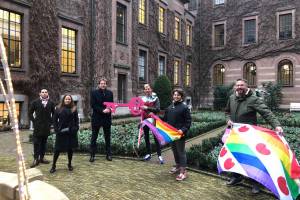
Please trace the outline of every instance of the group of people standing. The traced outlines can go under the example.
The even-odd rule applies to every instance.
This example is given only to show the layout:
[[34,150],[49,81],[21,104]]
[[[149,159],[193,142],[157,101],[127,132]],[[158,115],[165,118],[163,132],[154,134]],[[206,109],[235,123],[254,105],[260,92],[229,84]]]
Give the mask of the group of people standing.
[[[34,130],[33,135],[34,160],[30,167],[37,167],[40,163],[49,164],[50,162],[44,159],[46,148],[47,139],[50,134],[51,125],[53,125],[56,136],[55,146],[52,165],[50,173],[56,172],[56,163],[61,152],[67,152],[68,158],[68,170],[72,172],[73,168],[72,163],[73,151],[78,145],[77,133],[79,129],[79,122],[77,109],[71,95],[65,95],[59,105],[56,106],[49,98],[47,89],[41,89],[39,99],[32,102],[29,113],[30,119],[33,123]],[[101,78],[99,81],[98,88],[91,92],[90,104],[93,112],[91,121],[92,133],[90,145],[90,162],[94,162],[97,148],[97,140],[100,128],[103,128],[105,142],[106,156],[106,160],[112,161],[111,142],[111,127],[112,123],[111,114],[111,110],[102,103],[107,102],[113,102],[113,93],[107,89],[107,79]],[[176,89],[172,91],[173,98],[173,102],[166,110],[163,120],[176,128],[185,135],[190,127],[191,123],[190,111],[184,102],[184,93],[182,89]],[[169,172],[173,174],[179,173],[175,180],[183,180],[187,177],[186,168],[185,137],[182,137],[181,139],[172,143],[172,148],[174,155],[176,166]],[[160,112],[160,104],[159,99],[156,94],[152,91],[150,84],[144,84],[144,91],[145,95],[142,98],[144,105],[140,108],[142,111],[142,119],[149,118],[151,113],[156,114]],[[149,127],[143,127],[144,136],[147,154],[145,155],[144,160],[147,161],[152,158],[149,131]],[[161,154],[161,148],[158,140],[154,137],[159,163],[163,164],[164,160]]]
[[[40,93],[40,98],[33,102],[29,111],[30,119],[33,123],[34,127],[33,138],[34,156],[34,160],[31,167],[35,167],[41,163],[50,163],[44,159],[47,139],[50,132],[51,124],[53,123],[56,136],[55,148],[52,167],[50,171],[53,174],[56,170],[56,162],[60,153],[64,151],[68,152],[68,170],[73,171],[72,161],[73,149],[78,146],[77,133],[79,127],[79,123],[77,110],[71,95],[65,95],[59,105],[55,108],[54,103],[50,100],[46,89],[42,89]],[[248,86],[247,80],[239,79],[235,83],[234,92],[229,99],[225,111],[227,119],[227,125],[230,126],[234,123],[244,123],[257,125],[257,112],[269,122],[278,133],[283,131],[278,120],[261,99],[254,94]],[[191,116],[189,108],[184,102],[184,93],[182,89],[174,89],[172,92],[172,103],[165,111],[163,120],[183,133],[185,136],[171,144],[175,162],[175,166],[170,171],[171,174],[178,174],[175,179],[179,181],[186,179],[187,175],[186,169],[187,163],[185,148],[185,138],[191,125]],[[99,82],[98,88],[91,92],[91,107],[93,111],[92,116],[92,134],[90,147],[91,149],[89,162],[94,162],[97,146],[96,142],[100,128],[103,127],[106,149],[106,159],[112,162],[111,141],[111,127],[112,123],[111,116],[111,110],[102,103],[107,102],[113,102],[113,93],[107,89],[107,80],[103,77]],[[160,104],[159,99],[156,94],[152,91],[150,84],[144,84],[144,95],[142,99],[145,105],[141,107],[142,113],[142,119],[148,118],[151,113],[156,114],[160,112]],[[147,152],[144,158],[145,162],[152,158],[148,127],[143,127],[145,143]],[[237,174],[233,174],[227,184],[229,186],[236,185],[242,181],[243,177]],[[157,139],[154,137],[158,159],[161,164],[165,163],[161,154],[161,148]],[[258,184],[253,183],[252,193],[259,193]]]
[[60,152],[67,152],[68,156],[68,168],[71,172],[73,169],[72,165],[73,149],[78,146],[77,132],[79,129],[79,121],[77,109],[71,95],[65,95],[62,99],[61,103],[57,107],[49,98],[48,92],[45,88],[40,91],[40,98],[32,102],[29,112],[30,119],[33,123],[34,128],[33,135],[33,141],[34,159],[31,168],[38,166],[40,163],[45,164],[51,163],[44,158],[46,149],[47,139],[50,134],[50,130],[52,125],[53,124],[56,135],[55,148],[53,158],[52,168],[50,169],[50,173],[54,173],[56,170],[56,163],[59,156]]

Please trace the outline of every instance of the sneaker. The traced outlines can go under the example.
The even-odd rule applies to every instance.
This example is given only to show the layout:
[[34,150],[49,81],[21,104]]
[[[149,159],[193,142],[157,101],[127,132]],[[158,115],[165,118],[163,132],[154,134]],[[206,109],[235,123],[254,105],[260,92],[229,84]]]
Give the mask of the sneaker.
[[185,172],[181,173],[176,177],[177,182],[178,181],[182,181],[187,178],[187,173]]
[[149,161],[151,158],[151,154],[147,154],[146,156],[145,154],[144,161]]
[[227,182],[226,183],[227,186],[233,186],[238,184],[242,182],[243,179],[241,175],[240,177],[231,177],[229,181]]
[[162,156],[158,156],[159,162],[160,164],[164,164],[164,160]]
[[174,174],[180,171],[180,169],[176,167],[172,167],[170,171],[169,172],[170,174]]

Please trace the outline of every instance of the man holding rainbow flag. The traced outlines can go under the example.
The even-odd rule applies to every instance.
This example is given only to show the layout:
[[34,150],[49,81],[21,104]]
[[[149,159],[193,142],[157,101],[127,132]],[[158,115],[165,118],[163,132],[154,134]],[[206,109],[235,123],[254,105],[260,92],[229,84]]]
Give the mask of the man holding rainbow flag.
[[[225,111],[227,119],[227,126],[231,126],[235,123],[242,123],[256,125],[257,123],[257,112],[267,121],[272,125],[276,132],[281,133],[283,132],[279,122],[275,116],[263,102],[263,101],[256,96],[248,87],[247,80],[242,79],[238,79],[235,83],[234,90],[234,94],[231,95],[226,106]],[[231,178],[227,183],[228,186],[236,185],[242,181],[243,177],[237,173],[233,173]],[[257,183],[253,183],[252,193],[259,193],[259,188]]]

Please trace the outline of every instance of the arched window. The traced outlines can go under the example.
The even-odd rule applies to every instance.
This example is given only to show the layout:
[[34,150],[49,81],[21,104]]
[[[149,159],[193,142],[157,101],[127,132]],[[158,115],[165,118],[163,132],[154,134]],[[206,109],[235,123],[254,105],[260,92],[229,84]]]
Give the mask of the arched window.
[[248,81],[248,85],[251,86],[256,86],[256,65],[252,62],[248,62],[244,65],[243,70],[243,78],[247,80]]
[[283,85],[281,86],[292,86],[293,84],[293,65],[291,61],[286,59],[281,61],[280,61],[278,65],[278,83],[281,84]]
[[213,71],[213,85],[215,86],[219,85],[223,85],[224,83],[224,78],[225,68],[222,64],[218,64],[214,66]]

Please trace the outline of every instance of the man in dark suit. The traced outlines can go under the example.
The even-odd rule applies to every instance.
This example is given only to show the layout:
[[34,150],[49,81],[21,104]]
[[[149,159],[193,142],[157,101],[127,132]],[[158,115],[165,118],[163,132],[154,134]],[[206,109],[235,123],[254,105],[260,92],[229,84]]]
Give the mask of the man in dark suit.
[[50,134],[50,129],[53,122],[53,117],[55,109],[55,104],[50,100],[49,99],[48,91],[46,89],[42,89],[39,94],[40,96],[39,98],[33,101],[30,107],[29,112],[29,117],[33,124],[34,129],[33,134],[33,144],[34,156],[34,160],[31,166],[30,167],[32,168],[36,166],[40,163],[47,164],[49,164],[49,161],[45,160],[44,157],[46,149],[47,139]]
[[99,131],[101,127],[103,127],[106,149],[106,158],[108,161],[112,161],[111,152],[111,126],[112,122],[111,117],[111,110],[102,103],[107,102],[113,102],[113,93],[109,90],[105,89],[107,88],[107,79],[103,78],[101,78],[98,85],[98,89],[94,90],[91,92],[91,96],[90,103],[93,111],[92,116],[92,134],[90,147],[91,149],[90,162],[94,162],[97,145],[96,143]]

